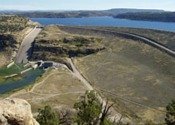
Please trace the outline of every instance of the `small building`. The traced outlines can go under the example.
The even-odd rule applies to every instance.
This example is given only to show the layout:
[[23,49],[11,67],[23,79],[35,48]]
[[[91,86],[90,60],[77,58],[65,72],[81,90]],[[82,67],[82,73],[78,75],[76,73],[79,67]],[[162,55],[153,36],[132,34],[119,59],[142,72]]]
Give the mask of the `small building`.
[[47,62],[38,62],[38,64],[39,68],[46,69],[53,66],[53,62],[49,61],[51,62],[47,61],[49,62],[45,61]]

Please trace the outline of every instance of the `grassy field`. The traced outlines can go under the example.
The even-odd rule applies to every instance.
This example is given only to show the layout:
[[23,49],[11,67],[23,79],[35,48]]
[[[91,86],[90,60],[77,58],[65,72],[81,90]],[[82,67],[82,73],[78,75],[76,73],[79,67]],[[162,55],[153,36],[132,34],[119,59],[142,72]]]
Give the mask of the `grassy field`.
[[28,88],[22,90],[16,93],[12,94],[12,96],[10,97],[21,98],[27,100],[31,105],[32,106],[32,110],[34,113],[37,112],[38,108],[41,108],[45,106],[46,105],[50,105],[54,107],[54,108],[58,108],[64,106],[73,107],[73,105],[77,100],[79,96],[85,93],[86,89],[80,81],[71,74],[68,70],[61,68],[59,69],[52,69],[47,71],[35,84],[35,85]]
[[[5,77],[5,76],[9,76],[13,74],[21,74],[19,73],[27,68],[23,67],[22,63],[21,66],[19,63],[18,65],[16,64],[12,66],[8,68],[5,66],[1,67],[0,70],[0,84],[4,84],[2,83],[7,80]],[[15,77],[11,78],[12,79],[20,78],[20,76]]]
[[8,68],[5,66],[1,68],[0,69],[0,76],[5,76],[13,74],[17,73],[15,74],[17,74],[24,70],[26,68],[22,66],[24,65],[20,64],[14,64],[14,65]]
[[[137,43],[133,41],[126,40],[116,39],[116,41],[109,41],[109,49],[99,53],[98,54],[76,59],[75,63],[81,71],[91,82],[95,87],[106,90],[113,93],[118,95],[120,98],[132,100],[139,103],[153,108],[160,109],[164,109],[167,104],[173,99],[175,99],[175,67],[175,59],[161,52],[160,51],[142,43]],[[159,113],[159,115],[155,114],[154,117],[150,114],[158,113],[154,110],[152,110],[142,107],[123,101],[129,109],[134,112],[140,117],[144,119],[156,120],[158,121],[162,118],[164,114]],[[112,96],[107,97],[113,98]]]

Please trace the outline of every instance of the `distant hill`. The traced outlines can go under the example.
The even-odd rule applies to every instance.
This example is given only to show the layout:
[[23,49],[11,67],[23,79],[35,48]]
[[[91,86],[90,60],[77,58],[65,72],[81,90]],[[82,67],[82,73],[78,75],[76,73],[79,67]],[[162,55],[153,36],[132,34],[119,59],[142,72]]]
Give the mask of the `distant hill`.
[[153,13],[162,12],[166,12],[164,10],[160,10],[150,9],[124,9],[120,8],[122,9],[115,9],[105,10],[105,13],[108,13],[112,15],[115,15],[127,13],[131,13],[144,12],[149,12]]
[[150,21],[154,21],[169,22],[175,22],[175,12],[158,12],[154,13],[148,12],[139,12],[135,13],[127,13],[119,14],[113,17],[116,18],[128,19],[135,20],[141,20]]
[[73,17],[77,18],[86,17],[103,16],[115,16],[119,14],[129,13],[146,12],[165,12],[162,10],[156,10],[140,9],[111,9],[109,10],[93,10],[95,11],[91,10],[87,11],[83,10],[77,11],[0,11],[0,14],[14,14],[27,17],[34,18],[69,18]]
[[110,16],[110,17],[126,19],[137,20],[143,20],[154,21],[171,22],[175,22],[175,12],[167,12],[163,10],[145,9],[124,9],[120,8],[122,9],[118,9],[100,10],[89,10],[71,11],[33,11],[18,11],[14,10],[8,11],[0,11],[0,15],[15,15],[27,17],[32,18],[74,18],[91,17]]

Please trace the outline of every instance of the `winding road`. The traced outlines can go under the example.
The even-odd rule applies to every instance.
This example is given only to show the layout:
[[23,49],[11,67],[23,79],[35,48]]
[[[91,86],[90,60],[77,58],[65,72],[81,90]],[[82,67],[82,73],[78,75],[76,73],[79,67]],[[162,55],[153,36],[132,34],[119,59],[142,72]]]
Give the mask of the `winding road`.
[[15,63],[19,64],[20,63],[27,63],[29,58],[30,58],[30,57],[32,53],[32,44],[34,41],[34,40],[39,33],[41,32],[41,28],[37,28],[35,27],[24,39],[22,42],[22,43],[17,54],[15,61]]
[[175,57],[175,51],[172,50],[166,47],[165,45],[161,44],[158,42],[152,40],[143,36],[137,35],[138,34],[128,33],[119,33],[117,34],[126,35],[127,37],[131,37],[132,40],[132,38],[135,39],[140,40],[147,44],[148,44],[160,50],[165,52],[170,55]]

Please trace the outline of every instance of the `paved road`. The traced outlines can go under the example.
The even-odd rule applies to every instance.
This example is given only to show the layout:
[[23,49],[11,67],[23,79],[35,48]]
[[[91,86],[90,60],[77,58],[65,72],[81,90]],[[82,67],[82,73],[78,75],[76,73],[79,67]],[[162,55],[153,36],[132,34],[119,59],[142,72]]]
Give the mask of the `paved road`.
[[100,31],[112,33],[112,34],[126,38],[133,39],[134,40],[138,40],[143,42],[160,50],[167,53],[168,54],[174,57],[175,57],[175,51],[174,51],[170,49],[164,45],[158,42],[145,37],[140,35],[131,33],[120,32],[105,30],[98,30]]
[[41,28],[34,28],[24,39],[22,42],[21,46],[20,47],[17,55],[16,58],[15,62],[19,64],[20,63],[26,63],[28,62],[28,58],[31,56],[32,50],[31,52],[32,46],[32,44],[37,35],[41,32]]
[[131,37],[144,41],[145,43],[157,48],[160,49],[160,50],[165,52],[169,54],[170,55],[175,57],[175,51],[174,51],[159,43],[150,39],[143,36],[137,35],[138,34],[126,33],[121,33],[121,34],[130,36]]

